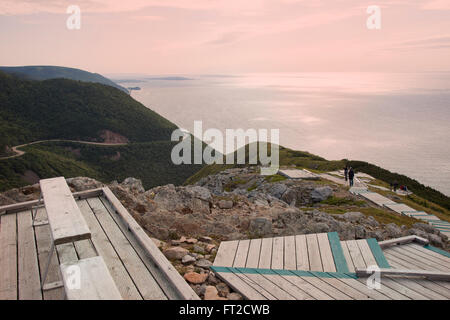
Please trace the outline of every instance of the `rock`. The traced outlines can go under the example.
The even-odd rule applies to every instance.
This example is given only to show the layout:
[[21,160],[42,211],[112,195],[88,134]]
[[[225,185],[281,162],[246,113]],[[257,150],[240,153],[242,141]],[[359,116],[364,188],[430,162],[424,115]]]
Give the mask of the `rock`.
[[210,237],[205,236],[201,236],[200,238],[199,236],[199,240],[203,242],[210,243],[208,242],[212,242],[213,239]]
[[327,199],[331,196],[333,192],[332,188],[328,186],[324,186],[324,187],[315,188],[311,193],[310,195],[313,202],[319,202],[323,201]]
[[217,290],[219,295],[223,297],[228,297],[226,296],[230,293],[230,289],[229,288],[225,283],[222,282],[218,284],[217,283],[216,288]]
[[366,237],[366,230],[362,225],[358,225],[356,226],[355,227],[355,239],[365,239]]
[[251,220],[250,219],[249,227],[249,231],[253,234],[259,236],[263,236],[272,233],[272,221],[266,218],[262,217],[258,217]]
[[366,219],[366,223],[370,226],[375,227],[379,227],[380,225],[381,224],[377,221],[376,220],[373,216],[368,216]]
[[192,263],[196,262],[196,258],[190,255],[185,255],[182,259],[182,263],[186,265],[188,264],[192,264]]
[[321,222],[317,222],[319,223],[312,223],[309,228],[311,231],[311,233],[320,233],[329,232],[330,230],[328,224]]
[[216,276],[215,276],[213,272],[210,272],[210,273],[207,280],[208,283],[215,285],[219,283],[219,281]]
[[228,300],[243,300],[243,297],[238,293],[232,292],[234,293],[229,293],[227,296]]
[[436,231],[434,227],[428,224],[422,223],[416,223],[412,225],[413,228],[423,230],[424,232],[434,234]]
[[229,200],[220,200],[218,204],[219,208],[222,209],[231,209],[233,206],[233,201]]
[[209,202],[212,200],[211,192],[207,188],[199,186],[186,186],[185,188],[186,192],[192,195],[192,197],[197,198],[204,201]]
[[402,236],[402,232],[401,228],[396,225],[397,224],[392,223],[385,225],[385,229],[387,233],[390,238],[397,238]]
[[206,246],[206,250],[209,254],[215,247],[215,245],[213,244],[209,244]]
[[162,241],[155,238],[150,237],[152,238],[151,239],[158,248],[161,249],[163,246],[164,248],[165,242]]
[[362,220],[366,216],[360,212],[347,212],[342,215],[342,216],[346,221],[353,222],[358,222]]
[[208,268],[213,265],[212,264],[209,260],[203,259],[201,259],[195,262],[195,266],[203,268]]
[[73,188],[75,192],[89,190],[103,187],[102,183],[96,180],[86,177],[76,177],[74,178],[70,178],[66,179],[67,182],[69,186]]
[[138,179],[131,177],[127,178],[121,183],[121,185],[126,187],[135,193],[144,193],[145,191],[145,190],[142,184],[142,181]]
[[438,246],[438,247],[442,247],[443,245],[442,239],[438,235],[432,234],[428,234],[428,240],[430,241],[431,245]]
[[189,282],[193,284],[201,284],[205,282],[208,277],[208,275],[209,274],[205,273],[200,274],[196,272],[189,272],[184,275],[184,279]]
[[425,239],[429,238],[428,237],[428,233],[420,229],[414,228],[412,228],[408,230],[408,234],[412,235],[416,235]]
[[185,242],[189,244],[195,244],[199,241],[198,240],[194,238],[190,238],[185,241]]
[[268,191],[269,194],[278,199],[280,199],[284,193],[285,193],[288,188],[285,184],[276,183],[271,186]]
[[207,286],[205,290],[204,296],[204,300],[219,300],[223,300],[223,298],[221,299],[221,298],[218,294],[218,293],[217,289],[213,286]]
[[171,247],[163,251],[163,253],[168,259],[175,260],[179,260],[181,259],[189,253],[190,252],[186,249],[181,247]]
[[195,244],[193,247],[193,251],[197,253],[204,254],[206,253],[204,248],[202,246]]

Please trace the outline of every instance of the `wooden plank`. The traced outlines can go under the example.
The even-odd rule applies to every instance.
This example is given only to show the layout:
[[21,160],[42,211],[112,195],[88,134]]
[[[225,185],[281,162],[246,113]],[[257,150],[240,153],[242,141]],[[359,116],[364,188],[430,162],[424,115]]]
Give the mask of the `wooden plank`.
[[[381,283],[381,288],[379,289],[372,289],[381,293],[389,298],[393,300],[412,300],[408,296],[404,295],[397,291],[389,287],[384,285],[384,282]],[[367,287],[368,287],[367,280],[366,278],[362,278],[358,279],[355,279],[363,285]],[[391,279],[387,279],[388,281]]]
[[295,235],[296,249],[296,264],[297,262],[296,270],[310,270],[308,252],[307,244],[306,239],[306,235],[297,235],[296,237]]
[[365,239],[359,239],[361,240],[356,240],[356,243],[359,249],[364,260],[365,264],[368,268],[370,266],[374,266],[378,267],[377,261],[376,260],[370,248]]
[[245,298],[249,300],[266,300],[267,298],[261,294],[252,287],[250,286],[239,277],[233,273],[227,272],[216,272],[216,275],[231,287],[234,291],[238,292]]
[[355,267],[351,257],[350,253],[348,249],[347,243],[345,241],[341,241],[341,245],[344,256],[348,267],[349,271],[353,273],[355,271]]
[[93,257],[97,256],[94,246],[92,243],[91,239],[88,239],[84,240],[78,241],[74,243],[74,246],[78,255],[80,259],[84,259]]
[[320,251],[316,234],[307,234],[306,236],[308,252],[308,256],[310,265],[310,270],[313,271],[323,271],[322,261],[321,260]]
[[389,248],[389,252],[394,254],[395,255],[399,255],[407,259],[410,259],[424,265],[426,270],[434,270],[446,272],[450,272],[450,267],[448,266],[444,266],[440,264],[435,262],[429,258],[425,258],[421,256],[409,251],[405,248],[399,247]]
[[1,224],[0,229],[0,300],[18,300],[18,293],[17,278],[18,274],[17,267],[17,235],[16,230],[17,226],[16,218],[16,214],[8,214],[0,217]]
[[337,289],[321,279],[316,277],[301,277],[303,280],[318,288],[324,292],[328,293],[327,294],[335,299],[340,300],[352,300],[352,298],[346,294],[338,290]]
[[[50,251],[51,245],[51,240],[50,229],[49,225],[42,225],[34,227],[38,256],[40,275],[43,276],[48,260],[48,256]],[[48,273],[46,283],[50,283],[61,282],[62,280],[60,273],[58,257],[55,248],[48,268]],[[44,300],[64,300],[64,289],[61,287],[53,289],[44,291],[43,296]],[[45,208],[38,208],[36,215],[36,220],[38,221],[46,219],[46,215]]]
[[263,295],[266,299],[271,300],[277,300],[277,298],[265,289],[257,282],[256,282],[252,279],[249,278],[247,274],[241,273],[236,269],[233,269],[233,274],[237,276],[238,277],[249,286],[259,293]]
[[376,300],[391,300],[391,298],[381,292],[381,290],[374,289],[370,289],[367,285],[360,282],[356,279],[346,278],[339,278],[338,280],[342,282],[360,292],[369,298]]
[[347,246],[355,268],[364,268],[367,266],[361,253],[357,243],[356,240],[350,240],[345,242]]
[[273,238],[264,238],[263,240],[262,238],[261,251],[259,261],[259,268],[269,269],[271,268],[272,254],[272,246]]
[[333,256],[330,245],[327,233],[319,233],[318,235],[317,233],[318,244],[320,249],[320,253],[324,272],[336,272],[336,269]]
[[249,241],[251,242],[250,243],[247,260],[245,267],[250,268],[258,268],[259,260],[260,253],[262,240],[260,239],[253,239]]
[[284,238],[282,237],[273,238],[272,256],[271,267],[273,269],[283,269],[284,267]]
[[142,261],[110,215],[109,213],[98,198],[90,198],[87,201],[106,234],[126,269],[143,298],[147,300],[167,300],[166,296]]
[[410,279],[396,278],[391,278],[392,280],[409,289],[421,294],[421,295],[426,297],[427,299],[434,300],[441,300],[445,299],[445,296],[443,296],[421,285],[415,281]]
[[[166,295],[170,300],[178,300],[182,298],[173,286],[171,282],[167,281],[166,277],[160,269],[158,265],[154,262],[152,258],[144,248],[139,244],[134,235],[128,228],[128,227],[120,217],[120,216],[116,214],[110,203],[104,197],[99,197],[100,200],[105,207],[109,212],[111,216],[115,221],[122,232],[126,237],[153,276],[160,286]],[[79,248],[77,248],[78,253],[80,256]],[[80,242],[88,241],[90,240],[85,240]],[[87,254],[86,250],[83,251]]]
[[236,253],[233,264],[233,267],[245,267],[247,259],[248,252],[250,243],[250,240],[240,240],[238,246]]
[[215,266],[232,267],[234,262],[234,260],[239,243],[238,239],[233,241],[231,241],[221,242],[213,264]]
[[[444,281],[450,281],[450,273],[435,271],[417,270],[395,269],[382,269],[380,268],[379,272],[381,277],[396,276],[417,277],[421,277],[426,278],[431,280]],[[361,269],[357,268],[355,271],[358,277],[367,277],[374,272],[372,272],[365,269]]]
[[279,287],[284,291],[289,294],[297,300],[315,300],[313,297],[293,284],[277,274],[265,274],[264,277]]
[[104,188],[103,191],[105,196],[115,209],[115,211],[128,226],[128,228],[134,235],[139,244],[147,251],[149,255],[166,277],[167,281],[171,283],[173,287],[177,290],[182,299],[191,300],[199,300],[199,298],[192,289],[173,266],[156,246],[153,242],[120,202],[113,194],[109,188]]
[[264,277],[263,275],[259,274],[245,274],[245,276],[257,283],[267,291],[269,292],[278,299],[281,300],[295,300],[295,298],[287,292],[285,291],[276,284]]
[[400,259],[405,262],[407,263],[407,267],[405,269],[426,270],[431,271],[435,270],[440,271],[448,271],[446,270],[442,270],[432,267],[428,264],[426,264],[422,262],[417,259],[412,258],[396,251],[390,250],[386,251],[386,255],[389,255],[390,259],[394,258]]
[[413,246],[415,250],[417,250],[427,254],[429,256],[436,257],[434,258],[438,259],[447,265],[450,264],[450,259],[438,253],[428,249],[422,246],[414,244],[409,245],[412,246]]
[[379,246],[383,249],[385,249],[392,246],[397,245],[405,244],[413,242],[417,242],[417,243],[425,245],[429,243],[430,242],[426,239],[413,235],[409,236],[407,236],[394,239],[387,240],[379,242]]
[[307,282],[301,278],[299,277],[289,275],[287,276],[283,276],[284,279],[290,282],[305,292],[306,292],[310,295],[315,299],[320,300],[334,300],[334,298],[333,298],[325,292]]
[[65,244],[62,244],[57,246],[57,251],[60,264],[64,263],[75,262],[79,260],[78,256],[73,243],[69,243]]
[[40,180],[40,186],[46,209],[48,220],[50,224],[53,240],[55,244],[71,242],[90,238],[91,234],[89,228],[80,211],[64,178],[62,177]]
[[18,276],[19,296],[19,300],[42,300],[42,295],[36,247],[34,231],[32,223],[32,219],[31,210],[21,212],[17,213],[18,251]]
[[[66,296],[68,300],[122,300],[120,293],[115,284],[102,257],[97,256],[92,258],[84,259],[74,262],[65,263],[61,265],[61,271],[64,280]],[[73,277],[77,275],[73,272],[79,272],[79,286],[73,287]]]
[[339,279],[330,277],[331,278],[319,278],[323,281],[340,291],[344,293],[353,299],[358,300],[369,300],[371,299],[367,294],[363,293],[351,286],[350,286],[344,282]]
[[450,269],[450,258],[448,262],[447,262],[442,258],[446,258],[444,257],[436,257],[430,254],[429,254],[424,250],[420,250],[417,245],[407,245],[402,247],[402,249],[406,251],[414,254],[414,255],[433,262],[443,267]]
[[296,257],[295,236],[288,236],[284,238],[284,269],[289,270],[297,270]]
[[[382,280],[382,285],[383,287],[387,287],[397,292],[402,295],[414,300],[430,300],[430,299],[416,291],[412,290],[405,286],[401,282],[394,281],[393,279],[389,278],[385,278],[383,279]],[[406,280],[404,279],[399,279],[402,280]]]
[[382,250],[377,241],[378,240],[371,238],[373,239],[368,239],[366,240],[366,244],[361,244],[360,248],[366,248],[363,250],[367,250],[368,247],[371,252],[376,261],[376,263],[379,267],[384,268],[389,268],[390,266],[384,255]]
[[90,228],[92,233],[92,237],[91,239],[99,254],[103,259],[108,268],[109,271],[114,280],[119,291],[123,299],[128,300],[143,300],[126,269],[102,228],[100,224],[95,217],[91,209],[86,200],[79,200],[77,203],[80,208],[82,213]]
[[331,232],[327,234],[329,244],[334,262],[335,268],[337,272],[345,273],[349,272],[349,268],[345,257],[339,236],[337,232]]

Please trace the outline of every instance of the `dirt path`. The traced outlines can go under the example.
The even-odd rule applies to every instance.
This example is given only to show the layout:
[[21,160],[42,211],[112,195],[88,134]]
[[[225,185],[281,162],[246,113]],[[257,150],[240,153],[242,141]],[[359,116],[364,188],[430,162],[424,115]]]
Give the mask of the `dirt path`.
[[15,154],[11,156],[4,157],[0,157],[0,160],[2,160],[19,157],[25,154],[25,151],[20,150],[18,149],[27,146],[41,143],[46,142],[67,142],[78,143],[94,145],[107,146],[120,146],[127,145],[127,143],[112,143],[90,142],[86,141],[70,140],[56,139],[53,139],[49,140],[42,140],[29,143],[16,146],[12,147],[12,150],[17,154]]

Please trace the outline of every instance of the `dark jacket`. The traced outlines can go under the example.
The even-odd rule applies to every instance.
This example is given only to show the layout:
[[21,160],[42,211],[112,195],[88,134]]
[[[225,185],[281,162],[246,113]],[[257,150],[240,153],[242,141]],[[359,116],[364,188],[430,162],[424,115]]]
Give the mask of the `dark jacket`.
[[349,170],[348,175],[350,179],[353,179],[354,177],[354,172],[351,168],[351,170]]

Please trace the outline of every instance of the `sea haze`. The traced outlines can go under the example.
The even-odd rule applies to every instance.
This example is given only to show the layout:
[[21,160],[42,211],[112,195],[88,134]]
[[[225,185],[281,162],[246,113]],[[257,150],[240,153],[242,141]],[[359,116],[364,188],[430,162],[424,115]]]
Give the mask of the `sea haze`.
[[331,160],[344,158],[367,161],[393,171],[407,175],[450,196],[450,73],[300,73],[291,74],[198,75],[156,76],[141,76],[139,85],[143,90],[132,92],[133,97],[183,128],[192,131],[194,120],[203,120],[203,129],[212,128],[224,129],[280,128],[280,144],[298,150],[305,150]]

